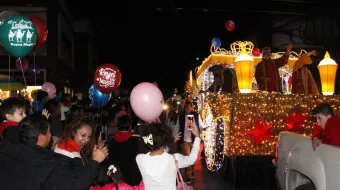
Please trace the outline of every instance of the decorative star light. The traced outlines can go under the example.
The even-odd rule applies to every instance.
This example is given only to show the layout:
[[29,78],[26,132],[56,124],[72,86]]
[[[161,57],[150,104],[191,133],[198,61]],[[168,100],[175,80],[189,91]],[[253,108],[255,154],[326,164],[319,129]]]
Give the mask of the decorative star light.
[[254,139],[254,143],[257,144],[258,144],[263,140],[271,138],[272,136],[271,132],[272,124],[264,124],[260,121],[256,121],[255,126],[256,127],[248,132],[247,131],[247,136],[252,136]]
[[304,115],[303,116],[299,110],[294,110],[292,114],[292,115],[287,116],[285,119],[287,125],[286,126],[286,130],[289,131],[298,131],[302,132],[303,131],[303,127],[302,125],[308,118],[308,116]]

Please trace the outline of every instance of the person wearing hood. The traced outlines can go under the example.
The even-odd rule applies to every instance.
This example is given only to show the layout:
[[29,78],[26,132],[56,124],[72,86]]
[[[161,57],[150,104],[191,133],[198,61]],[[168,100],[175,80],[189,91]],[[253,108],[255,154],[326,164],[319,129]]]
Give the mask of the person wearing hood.
[[111,142],[109,147],[109,151],[110,157],[109,156],[110,163],[119,166],[123,177],[123,181],[128,184],[132,186],[140,184],[142,177],[139,170],[135,159],[138,154],[142,151],[141,145],[143,145],[140,139],[140,136],[135,134],[132,131],[132,123],[131,118],[127,115],[121,115],[118,119],[117,125],[118,129]]

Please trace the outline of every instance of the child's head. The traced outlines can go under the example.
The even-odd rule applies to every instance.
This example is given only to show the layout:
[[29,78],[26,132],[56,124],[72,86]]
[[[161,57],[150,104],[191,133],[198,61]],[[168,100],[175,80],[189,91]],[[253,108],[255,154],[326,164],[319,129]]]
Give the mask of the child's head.
[[324,130],[327,120],[330,118],[334,115],[334,112],[329,103],[322,103],[313,109],[313,114],[316,118],[317,120],[317,122]]
[[105,186],[105,185],[114,183],[116,187],[117,190],[118,190],[119,187],[118,186],[119,182],[122,180],[122,176],[120,170],[117,166],[102,162],[100,166],[97,177],[94,182],[93,185],[94,186],[101,186],[99,187]]
[[172,136],[172,131],[170,127],[162,123],[151,123],[151,124],[145,127],[145,129],[143,137],[142,137],[147,149],[151,151],[158,150],[158,149],[167,147],[173,143],[174,141],[173,134]]
[[3,101],[1,108],[2,115],[6,120],[15,122],[19,122],[24,118],[26,117],[25,110],[25,108],[23,100],[19,100],[18,98],[10,97]]

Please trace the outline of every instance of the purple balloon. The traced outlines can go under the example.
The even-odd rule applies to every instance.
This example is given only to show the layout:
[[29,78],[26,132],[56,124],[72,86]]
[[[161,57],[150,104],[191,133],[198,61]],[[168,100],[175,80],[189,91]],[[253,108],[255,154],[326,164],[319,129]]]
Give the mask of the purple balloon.
[[134,87],[131,93],[130,98],[130,103],[133,110],[136,115],[141,119],[147,122],[152,122],[158,118],[161,115],[162,111],[163,101],[163,97],[162,93],[154,84],[146,82],[143,82]]

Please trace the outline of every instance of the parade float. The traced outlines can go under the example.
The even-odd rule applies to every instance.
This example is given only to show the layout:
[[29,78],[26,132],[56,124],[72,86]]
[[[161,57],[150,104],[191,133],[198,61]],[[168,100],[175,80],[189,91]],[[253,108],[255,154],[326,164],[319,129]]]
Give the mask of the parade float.
[[[257,65],[262,59],[262,55],[258,51],[254,54],[255,49],[252,42],[244,41],[245,42],[238,41],[231,44],[229,50],[217,47],[213,44],[211,47],[211,53],[194,72],[190,72],[189,80],[186,82],[185,89],[187,96],[193,100],[196,105],[196,110],[200,113],[205,124],[208,128],[204,132],[205,157],[207,168],[212,171],[218,171],[223,165],[225,158],[231,157],[264,156],[264,155],[271,156],[275,155],[276,147],[278,136],[281,131],[292,131],[306,135],[311,135],[316,125],[312,117],[310,117],[311,110],[319,103],[325,101],[329,102],[334,108],[335,112],[339,113],[340,101],[340,97],[332,94],[334,93],[335,79],[337,64],[332,60],[327,52],[324,59],[320,63],[318,67],[322,86],[322,94],[291,94],[291,78],[294,71],[294,66],[298,60],[303,59],[307,52],[303,50],[299,53],[291,51],[289,55],[289,60],[285,66],[279,68],[280,75],[283,88],[283,93],[271,93],[257,90],[256,80],[254,80],[254,73]],[[226,70],[232,70],[235,74],[238,91],[225,92],[220,88],[212,92],[206,90],[214,84],[215,77],[211,70],[213,66],[218,66],[222,67]],[[283,56],[284,52],[272,53],[272,60]],[[234,85],[230,83],[229,86]]]

